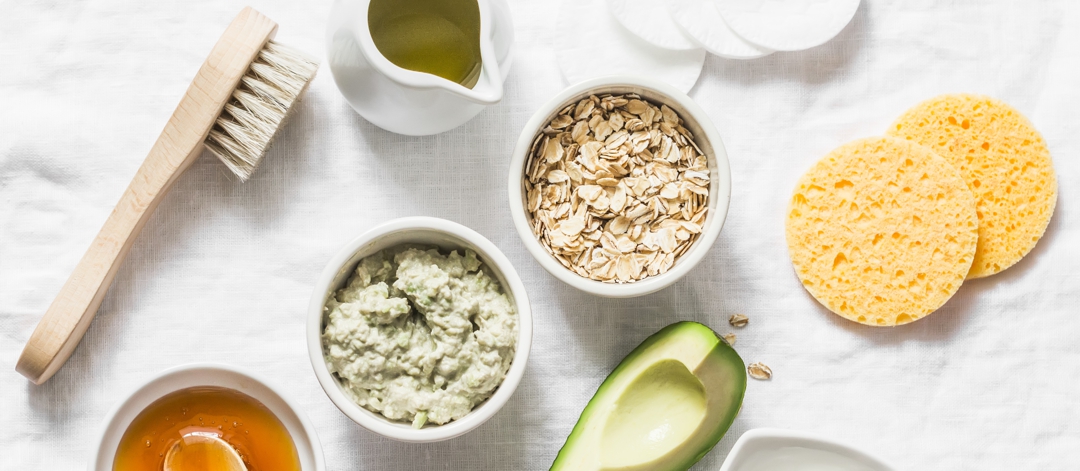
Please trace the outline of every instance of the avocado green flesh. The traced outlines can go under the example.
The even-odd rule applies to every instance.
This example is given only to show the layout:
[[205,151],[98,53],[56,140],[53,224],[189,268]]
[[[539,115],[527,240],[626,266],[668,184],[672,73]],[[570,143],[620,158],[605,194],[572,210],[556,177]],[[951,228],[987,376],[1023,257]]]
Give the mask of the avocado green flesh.
[[664,456],[676,448],[693,434],[706,416],[707,400],[703,385],[680,361],[666,358],[645,369],[622,393],[609,414],[600,439],[600,462],[607,467],[619,468],[652,461],[657,457]]
[[692,322],[681,322],[669,326],[648,338],[625,358],[607,378],[586,407],[552,466],[552,470],[598,471],[605,470],[646,471],[687,469],[703,457],[724,435],[739,411],[745,390],[746,380],[745,365],[735,351],[706,326]]

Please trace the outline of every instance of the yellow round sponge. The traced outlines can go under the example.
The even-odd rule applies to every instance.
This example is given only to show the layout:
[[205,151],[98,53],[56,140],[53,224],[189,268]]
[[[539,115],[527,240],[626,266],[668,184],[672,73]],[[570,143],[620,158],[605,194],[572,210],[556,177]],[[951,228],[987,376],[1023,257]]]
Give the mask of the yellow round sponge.
[[996,274],[1021,260],[1039,241],[1050,221],[1057,201],[1057,184],[1050,154],[1042,137],[1029,121],[1015,109],[996,99],[977,95],[955,94],[936,97],[919,104],[904,113],[888,131],[889,135],[900,137],[928,146],[958,169],[977,199],[979,223],[978,247],[968,278],[978,278]]
[[822,158],[800,179],[791,200],[786,223],[787,240],[793,265],[806,290],[827,308],[845,318],[868,325],[889,326],[908,323],[928,315],[944,304],[962,284],[975,254],[978,232],[975,198],[955,168],[928,148],[897,138],[877,137],[857,140],[841,146]]

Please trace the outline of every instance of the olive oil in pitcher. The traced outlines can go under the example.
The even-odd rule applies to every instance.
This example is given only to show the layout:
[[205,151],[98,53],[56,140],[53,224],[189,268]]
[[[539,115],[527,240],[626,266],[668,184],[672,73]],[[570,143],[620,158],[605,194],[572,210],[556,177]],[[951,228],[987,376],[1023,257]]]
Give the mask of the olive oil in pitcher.
[[435,75],[462,85],[470,89],[475,86],[481,73],[480,34],[480,12],[476,0],[371,0],[368,13],[368,24],[372,39],[379,52],[391,62],[402,68]]

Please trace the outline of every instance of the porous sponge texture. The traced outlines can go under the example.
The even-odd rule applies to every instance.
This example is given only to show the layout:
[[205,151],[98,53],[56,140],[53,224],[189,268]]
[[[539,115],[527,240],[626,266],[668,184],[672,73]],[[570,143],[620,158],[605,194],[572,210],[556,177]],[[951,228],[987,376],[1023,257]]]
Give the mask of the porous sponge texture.
[[963,283],[975,253],[979,233],[975,199],[956,168],[927,148],[902,139],[887,137],[860,139],[841,146],[822,158],[800,179],[792,197],[786,221],[787,242],[795,270],[807,291],[829,310],[852,321],[875,326],[890,326],[908,323],[929,315],[945,303]]
[[1021,113],[1001,101],[985,96],[962,94],[938,96],[919,104],[904,113],[888,131],[889,135],[904,138],[929,147],[957,168],[976,197],[979,217],[979,238],[978,247],[968,278],[980,278],[998,273],[1015,264],[1033,249],[1044,233],[1053,213],[1057,199],[1057,183],[1049,151],[1041,135]]

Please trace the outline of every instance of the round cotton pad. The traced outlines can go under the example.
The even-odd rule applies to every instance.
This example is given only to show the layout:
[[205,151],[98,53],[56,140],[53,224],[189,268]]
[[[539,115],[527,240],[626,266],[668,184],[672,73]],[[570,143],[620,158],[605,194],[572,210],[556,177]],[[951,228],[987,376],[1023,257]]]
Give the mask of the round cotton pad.
[[611,14],[629,31],[648,42],[658,47],[675,50],[685,50],[696,49],[700,47],[694,42],[676,25],[674,21],[666,12],[662,3],[655,0],[606,0],[607,4]]
[[715,0],[717,8],[730,28],[743,38],[757,45],[780,51],[791,51],[807,49],[823,44],[835,36],[849,23],[858,7],[860,0]]
[[977,248],[978,226],[974,198],[956,168],[927,148],[898,138],[877,137],[857,140],[837,148],[818,162],[800,179],[791,200],[786,223],[786,236],[793,265],[805,288],[826,308],[850,320],[873,326],[890,326],[912,322],[929,314],[944,304],[963,283]]
[[565,78],[571,83],[606,75],[619,74],[645,76],[664,81],[685,92],[690,91],[700,74],[706,53],[703,48],[681,51],[663,49],[650,44],[626,30],[609,12],[604,0],[563,0],[559,14],[555,42],[556,56]]
[[772,50],[752,44],[735,34],[726,24],[716,8],[712,0],[668,0],[666,5],[671,16],[684,32],[709,52],[725,58],[734,59],[750,59],[762,57],[771,54]]
[[956,94],[936,97],[919,104],[902,115],[889,130],[890,135],[906,138],[930,147],[958,168],[977,199],[979,218],[979,237],[978,248],[968,278],[979,278],[995,274],[1015,264],[1033,249],[1044,233],[1054,211],[1057,198],[1057,184],[1050,154],[1042,137],[1029,121],[1015,109],[1000,101],[984,96]]

